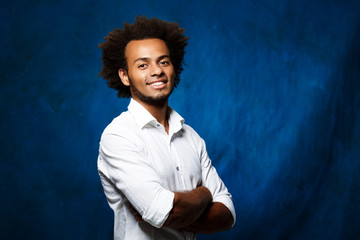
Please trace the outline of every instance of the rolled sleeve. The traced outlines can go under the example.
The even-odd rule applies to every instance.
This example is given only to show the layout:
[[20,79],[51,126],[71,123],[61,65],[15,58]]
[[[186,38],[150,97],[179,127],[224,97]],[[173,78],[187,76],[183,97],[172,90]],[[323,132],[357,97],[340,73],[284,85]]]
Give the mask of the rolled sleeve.
[[[123,131],[125,133],[120,135],[116,134],[110,134],[104,133],[101,139],[100,146],[100,152],[99,156],[104,165],[106,176],[117,187],[112,191],[120,190],[130,203],[140,214],[144,220],[155,227],[160,228],[166,220],[173,206],[174,193],[162,187],[160,179],[148,158],[144,149],[138,141],[134,141],[134,136],[131,137],[131,140],[127,137],[130,133]],[[117,194],[108,193],[109,196]]]
[[214,200],[213,198],[213,202],[219,202],[223,204],[228,208],[231,213],[234,220],[233,225],[235,224],[236,220],[236,214],[234,204],[233,205],[231,194],[230,196],[226,195],[219,195],[221,196],[217,196]]
[[173,206],[174,193],[170,191],[163,189],[160,194],[156,194],[156,197],[152,202],[149,208],[144,213],[142,217],[143,217],[144,221],[146,221],[150,223],[154,226],[158,228],[162,227],[162,226],[165,222]]

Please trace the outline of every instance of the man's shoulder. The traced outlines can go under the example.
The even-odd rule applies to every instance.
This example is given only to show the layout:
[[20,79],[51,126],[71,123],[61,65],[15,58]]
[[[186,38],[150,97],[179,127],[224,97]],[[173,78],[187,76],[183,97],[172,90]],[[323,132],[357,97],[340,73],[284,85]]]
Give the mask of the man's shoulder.
[[143,151],[144,147],[143,136],[142,138],[141,132],[138,126],[129,112],[123,112],[117,117],[112,120],[110,124],[108,124],[101,135],[100,142],[100,146],[99,151],[103,153],[106,151],[112,151],[116,152],[119,151],[128,150]]
[[189,125],[184,123],[182,127],[182,130],[189,133],[193,134],[197,134],[197,132]]
[[136,123],[131,115],[128,111],[124,111],[126,112],[123,112],[118,116],[113,119],[110,124],[108,124],[106,128],[104,130],[102,135],[124,135],[124,136],[128,135],[133,132],[134,133],[137,131],[138,127]]
[[200,135],[194,130],[194,128],[189,125],[184,123],[182,127],[182,134],[185,134],[190,136],[195,140],[199,140],[201,141],[202,139]]

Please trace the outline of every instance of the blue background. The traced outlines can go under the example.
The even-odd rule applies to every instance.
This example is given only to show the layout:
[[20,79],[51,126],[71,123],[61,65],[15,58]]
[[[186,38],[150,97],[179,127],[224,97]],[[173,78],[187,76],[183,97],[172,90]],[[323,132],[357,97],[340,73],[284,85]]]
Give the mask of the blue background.
[[137,14],[179,22],[190,37],[182,80],[170,99],[170,103],[206,141],[209,155],[232,194],[237,213],[237,223],[230,231],[211,235],[199,235],[198,239],[360,239],[360,11],[360,1],[327,1],[323,0],[303,1],[280,0],[256,1],[217,1],[213,0],[191,1],[84,1],[6,0],[1,2],[0,120],[1,162],[1,214],[0,239],[112,239],[113,213],[107,204],[96,169],[99,137],[106,125],[127,107],[128,99],[117,99],[115,90],[107,88],[104,80],[98,77],[101,66],[101,53],[97,46],[110,31],[126,22],[132,22]]

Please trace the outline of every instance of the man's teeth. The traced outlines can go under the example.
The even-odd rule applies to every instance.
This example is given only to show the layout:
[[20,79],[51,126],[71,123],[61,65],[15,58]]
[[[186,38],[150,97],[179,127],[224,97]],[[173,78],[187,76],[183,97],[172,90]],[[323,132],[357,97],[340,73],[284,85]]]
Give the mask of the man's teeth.
[[151,84],[153,86],[158,86],[164,84],[164,82],[156,82]]

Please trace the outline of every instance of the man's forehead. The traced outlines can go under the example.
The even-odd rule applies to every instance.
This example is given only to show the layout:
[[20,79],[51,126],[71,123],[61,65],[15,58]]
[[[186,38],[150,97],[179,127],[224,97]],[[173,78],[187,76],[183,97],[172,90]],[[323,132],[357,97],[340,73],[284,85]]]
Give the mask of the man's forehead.
[[150,55],[159,54],[160,57],[160,55],[169,54],[169,52],[168,48],[166,44],[163,40],[155,38],[150,38],[152,39],[134,40],[130,41],[127,45],[125,50],[125,54],[127,58],[151,57],[146,55]]

